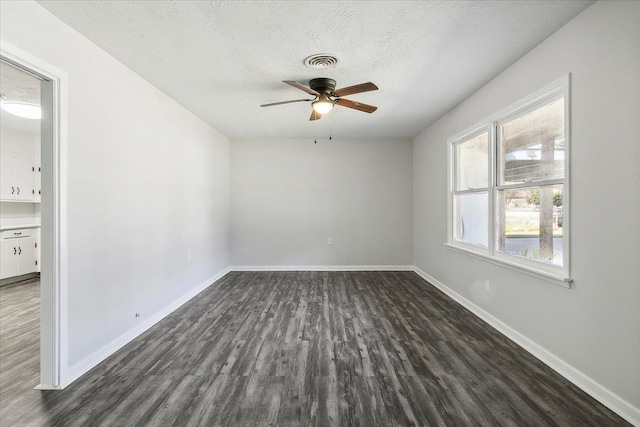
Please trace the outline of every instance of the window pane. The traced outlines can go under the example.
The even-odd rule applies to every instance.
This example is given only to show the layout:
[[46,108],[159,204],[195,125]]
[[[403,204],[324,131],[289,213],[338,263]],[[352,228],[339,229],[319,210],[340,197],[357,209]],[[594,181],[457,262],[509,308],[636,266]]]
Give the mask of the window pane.
[[454,240],[461,241],[467,243],[486,247],[488,244],[488,193],[485,192],[481,193],[465,194],[455,196],[454,201]]
[[564,178],[565,139],[564,130],[564,97],[533,111],[500,125],[500,160],[501,173],[500,180],[501,184],[511,184],[515,183]]
[[484,133],[471,139],[456,145],[456,190],[480,189],[488,187],[488,133]]
[[556,185],[522,189],[515,189],[498,191],[497,204],[497,250],[501,252],[553,264],[563,266],[563,210],[562,203],[563,185]]

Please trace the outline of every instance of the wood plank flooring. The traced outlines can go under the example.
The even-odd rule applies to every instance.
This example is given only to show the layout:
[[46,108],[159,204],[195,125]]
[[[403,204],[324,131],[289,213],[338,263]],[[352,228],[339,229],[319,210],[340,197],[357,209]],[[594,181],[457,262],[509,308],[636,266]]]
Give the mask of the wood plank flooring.
[[32,390],[39,382],[40,362],[39,355],[40,349],[39,334],[40,284],[39,280],[26,281],[0,287],[0,426],[8,426],[6,414],[19,411],[22,403],[35,397]]
[[[412,272],[232,272],[61,392],[42,392],[33,390],[39,379],[32,360],[34,348],[32,320],[22,320],[20,333],[7,319],[22,313],[34,312],[34,308],[18,308],[12,298],[22,299],[24,307],[35,297],[18,296],[28,289],[0,289],[2,331],[2,390],[0,394],[0,426],[328,426],[332,425],[353,426],[626,426],[624,421]],[[27,342],[23,351],[16,344],[9,344],[18,334]]]

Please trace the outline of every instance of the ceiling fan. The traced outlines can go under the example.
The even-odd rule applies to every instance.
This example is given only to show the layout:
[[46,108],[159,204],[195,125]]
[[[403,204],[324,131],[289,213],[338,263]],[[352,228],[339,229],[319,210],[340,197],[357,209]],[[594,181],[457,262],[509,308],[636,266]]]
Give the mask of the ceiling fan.
[[336,81],[329,78],[316,78],[309,81],[309,87],[294,81],[282,81],[311,95],[316,97],[312,99],[300,99],[266,104],[262,104],[261,107],[266,107],[290,103],[301,102],[311,102],[312,111],[309,121],[319,120],[325,114],[329,112],[335,104],[345,107],[350,108],[369,113],[376,111],[377,107],[343,98],[343,96],[370,91],[379,90],[375,84],[368,82],[352,86],[336,89]]

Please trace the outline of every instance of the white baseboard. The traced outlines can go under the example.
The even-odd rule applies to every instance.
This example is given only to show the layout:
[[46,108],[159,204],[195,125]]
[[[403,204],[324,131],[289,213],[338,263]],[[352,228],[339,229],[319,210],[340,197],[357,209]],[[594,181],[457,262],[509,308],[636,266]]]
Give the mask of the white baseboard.
[[[123,334],[76,364],[68,368],[61,379],[61,385],[54,389],[63,389],[84,374],[93,368],[137,337],[143,333],[187,302],[212,284],[226,275],[231,270],[227,268],[204,281],[187,293],[153,315],[137,326]],[[46,386],[42,386],[44,390]]]
[[230,271],[414,271],[414,266],[410,265],[347,265],[325,266],[319,266],[314,266],[233,266],[229,267]]
[[640,409],[635,407],[631,404],[567,363],[536,343],[512,328],[478,306],[417,267],[414,267],[414,271],[425,280],[437,288],[527,351],[568,380],[633,425],[640,427]]

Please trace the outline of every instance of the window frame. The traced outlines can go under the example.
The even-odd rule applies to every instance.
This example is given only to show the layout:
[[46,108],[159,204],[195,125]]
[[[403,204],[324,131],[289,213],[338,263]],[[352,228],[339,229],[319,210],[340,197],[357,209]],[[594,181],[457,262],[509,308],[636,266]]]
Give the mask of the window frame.
[[455,165],[457,161],[457,148],[458,146],[487,132],[488,153],[487,164],[487,187],[476,188],[463,190],[457,190],[458,175],[455,167],[451,176],[452,182],[450,202],[451,216],[451,229],[450,236],[451,240],[473,248],[477,251],[488,253],[486,248],[483,245],[468,243],[455,239],[454,222],[453,213],[455,197],[461,195],[480,194],[487,193],[487,202],[489,207],[492,201],[491,190],[491,181],[490,177],[491,171],[491,167],[490,163],[492,139],[491,134],[491,127],[486,124],[473,129],[455,140],[451,142],[451,154]]
[[[448,154],[447,240],[445,244],[450,249],[569,288],[572,280],[570,274],[570,148],[571,142],[570,127],[570,73],[455,135],[447,140]],[[497,250],[498,237],[496,228],[498,209],[498,191],[512,189],[531,187],[542,187],[556,184],[562,185],[563,199],[562,207],[563,211],[563,266],[558,266],[553,264],[501,252]],[[501,168],[499,130],[500,125],[564,97],[564,179],[545,179],[513,184],[500,184]],[[486,192],[488,199],[488,231],[487,248],[481,245],[468,243],[455,239],[455,220],[454,203],[455,197],[461,194],[473,194]],[[457,147],[461,144],[488,131],[488,188],[484,189],[457,190]]]

